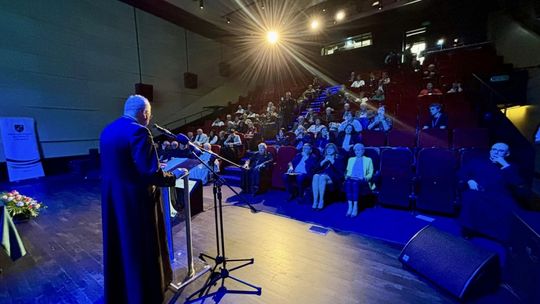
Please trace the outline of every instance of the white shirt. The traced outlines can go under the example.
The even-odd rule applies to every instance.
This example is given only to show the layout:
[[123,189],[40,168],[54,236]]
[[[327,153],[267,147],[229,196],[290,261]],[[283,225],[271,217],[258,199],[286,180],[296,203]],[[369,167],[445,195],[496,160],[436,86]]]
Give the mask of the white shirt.
[[365,81],[363,80],[356,80],[351,84],[351,88],[359,88],[365,86]]

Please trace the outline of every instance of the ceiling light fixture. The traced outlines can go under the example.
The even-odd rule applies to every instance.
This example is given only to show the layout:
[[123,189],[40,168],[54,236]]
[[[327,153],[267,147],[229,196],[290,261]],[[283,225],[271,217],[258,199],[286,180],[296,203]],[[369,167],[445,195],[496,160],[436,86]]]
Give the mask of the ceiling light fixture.
[[338,21],[342,21],[345,17],[345,12],[342,10],[341,10],[337,12],[335,16],[335,20]]
[[200,0],[199,2],[199,6],[202,11],[204,8],[204,0]]

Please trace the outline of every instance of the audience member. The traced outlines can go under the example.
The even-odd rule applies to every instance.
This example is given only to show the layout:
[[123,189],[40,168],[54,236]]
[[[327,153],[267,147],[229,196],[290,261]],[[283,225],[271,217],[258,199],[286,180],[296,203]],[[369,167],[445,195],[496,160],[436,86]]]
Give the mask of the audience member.
[[211,129],[208,136],[208,143],[212,144],[210,145],[217,144],[218,142],[218,137],[215,132],[214,129]]
[[209,139],[208,137],[209,136],[202,132],[204,131],[200,128],[196,130],[197,134],[194,139],[193,142],[195,144],[199,146],[201,146],[205,143],[207,143]]
[[370,100],[378,104],[382,103],[385,101],[385,97],[384,92],[381,88],[378,88],[375,92],[373,96],[369,99],[372,99]]
[[307,123],[305,121],[305,117],[300,115],[299,117],[298,115],[297,121],[293,124],[292,131],[294,132],[299,128],[297,127],[303,126],[301,127],[307,128]]
[[427,129],[431,128],[438,129],[446,129],[448,125],[448,118],[446,114],[442,113],[442,108],[441,104],[438,103],[434,103],[429,106],[430,116],[431,117],[430,121],[425,124],[424,123],[423,129]]
[[307,132],[313,133],[316,135],[324,128],[326,128],[326,126],[321,123],[321,119],[320,118],[316,118],[314,124],[310,126],[307,130]]
[[329,132],[328,128],[324,127],[323,127],[319,133],[317,135],[313,146],[314,150],[316,149],[319,151],[318,154],[321,154],[325,148],[328,143],[333,142],[331,133]]
[[315,117],[316,119],[317,115],[311,107],[307,109],[307,113],[306,113],[304,121],[308,124],[313,124],[315,121]]
[[354,80],[350,86],[352,88],[357,89],[361,88],[365,86],[365,81],[361,79],[361,75],[357,75],[355,80]]
[[369,76],[367,84],[371,89],[375,89],[377,87],[378,83],[378,82],[374,73],[372,71]]
[[438,89],[434,88],[432,83],[431,82],[427,83],[427,84],[425,89],[421,90],[418,96],[419,97],[429,96],[434,95],[442,95],[442,92]]
[[258,143],[258,151],[251,156],[244,164],[243,167],[244,171],[242,172],[241,181],[241,187],[244,193],[259,194],[264,190],[260,188],[260,183],[261,175],[271,174],[270,170],[272,166],[273,160],[272,154],[267,151],[267,145],[264,143]]
[[317,167],[317,159],[312,153],[312,148],[310,144],[304,144],[301,153],[298,153],[288,165],[288,170],[283,176],[284,183],[287,191],[289,193],[288,202],[298,196],[303,197],[305,187],[309,184],[314,173]]
[[427,68],[428,69],[424,71],[423,74],[424,79],[428,79],[436,81],[438,76],[438,72],[437,72],[435,64],[429,64]]
[[512,213],[516,205],[515,194],[523,194],[519,191],[524,189],[523,179],[519,176],[517,168],[506,160],[510,153],[508,145],[504,143],[495,143],[489,153],[489,157],[471,160],[463,165],[458,175],[462,184],[467,186],[462,195],[462,207],[459,219],[464,236],[468,237],[475,233],[487,236],[506,244],[509,239],[510,226]]
[[455,81],[452,83],[452,87],[446,92],[449,94],[455,93],[459,93],[463,92],[463,90],[461,86],[461,83]]
[[354,71],[353,70],[349,76],[348,80],[346,81],[348,84],[352,84],[357,78],[357,77]]
[[350,105],[349,103],[345,103],[343,106],[343,112],[342,119],[345,120],[345,117],[350,114],[351,114],[352,117],[352,111],[350,109]]
[[313,87],[313,85],[308,85],[308,87],[304,92],[302,95],[303,95],[304,99],[308,99],[309,100],[314,99],[316,95],[316,91]]
[[356,132],[357,133],[362,131],[362,127],[360,123],[356,120],[353,118],[352,113],[349,112],[345,117],[345,119],[339,126],[338,131],[341,132],[345,131],[345,129],[348,125],[352,125],[353,127],[354,132]]
[[327,190],[332,192],[339,188],[343,182],[345,167],[343,158],[339,154],[336,145],[330,142],[323,151],[322,160],[320,161],[318,173],[313,175],[312,185],[313,195],[313,202],[312,209],[323,209],[324,205],[324,197]]
[[287,146],[292,144],[291,140],[287,134],[286,133],[285,128],[280,128],[280,129],[276,135],[276,146]]
[[214,121],[211,126],[214,127],[221,127],[225,125],[226,124],[222,121],[221,120],[218,116]]
[[311,144],[313,140],[313,138],[308,134],[307,133],[304,127],[300,126],[296,129],[295,134],[296,136],[295,141],[295,145],[297,150],[298,150],[302,149],[303,145],[307,143]]
[[202,153],[199,157],[201,161],[205,163],[208,167],[203,164],[200,164],[195,167],[191,168],[189,172],[189,179],[196,180],[200,180],[203,185],[206,185],[208,182],[210,174],[210,169],[207,167],[214,169],[215,163],[215,157],[206,151],[211,151],[211,145],[208,143],[204,143],[202,146]]
[[186,132],[188,133],[186,134],[190,142],[193,142],[194,140],[194,133],[192,131],[188,131],[190,132]]
[[360,102],[360,108],[355,114],[355,120],[359,121],[362,127],[362,129],[367,129],[368,127],[370,118],[368,114],[369,114],[368,109],[368,105],[366,102],[362,102],[361,104]]
[[234,113],[237,115],[242,115],[246,112],[245,111],[241,105],[239,104],[236,112]]
[[335,117],[333,113],[334,109],[330,107],[327,107],[325,110],[325,114],[323,118],[323,122],[324,120],[325,124],[329,124],[331,122],[335,122]]
[[377,115],[374,116],[371,120],[368,126],[368,130],[381,131],[388,132],[392,127],[393,122],[391,118],[385,113],[385,108],[384,106],[380,106],[377,111]]
[[358,203],[361,196],[369,195],[375,186],[370,183],[374,169],[371,158],[364,156],[365,149],[363,145],[359,143],[355,144],[353,149],[356,156],[349,158],[347,166],[344,187],[348,204],[348,208],[346,216],[356,217],[358,213]]
[[221,149],[221,153],[223,157],[228,159],[234,162],[237,162],[240,150],[241,145],[242,147],[242,142],[240,136],[235,132],[237,131],[233,129],[224,142],[223,148]]
[[345,127],[344,133],[343,131],[338,134],[338,140],[337,138],[336,145],[338,146],[339,150],[343,156],[348,156],[349,152],[351,152],[351,149],[355,144],[360,142],[360,139],[358,135],[354,134],[353,130],[353,126],[350,124]]

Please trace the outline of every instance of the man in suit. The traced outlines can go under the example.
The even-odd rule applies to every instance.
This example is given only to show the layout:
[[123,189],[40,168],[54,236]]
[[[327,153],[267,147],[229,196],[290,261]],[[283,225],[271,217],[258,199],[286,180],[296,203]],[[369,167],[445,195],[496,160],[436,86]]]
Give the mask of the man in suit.
[[292,200],[297,196],[302,196],[304,192],[304,188],[311,183],[311,180],[317,167],[317,159],[312,153],[312,146],[306,142],[302,148],[302,152],[297,154],[289,164],[289,167],[287,171],[283,176],[284,183],[289,194],[288,201]]
[[257,194],[261,193],[263,189],[260,189],[260,185],[261,175],[271,175],[271,172],[269,170],[272,166],[273,158],[272,154],[267,151],[267,145],[264,143],[258,143],[258,151],[251,156],[246,162],[243,167],[245,169],[242,173],[241,180],[242,190],[246,193]]
[[100,136],[100,145],[102,169],[102,212],[104,264],[104,303],[162,303],[164,293],[172,278],[172,273],[165,234],[163,209],[159,186],[173,186],[176,180],[184,171],[175,169],[175,174],[165,172],[160,169],[157,154],[151,134],[147,127],[151,117],[151,107],[147,99],[139,95],[132,95],[125,101],[124,115],[105,127]]

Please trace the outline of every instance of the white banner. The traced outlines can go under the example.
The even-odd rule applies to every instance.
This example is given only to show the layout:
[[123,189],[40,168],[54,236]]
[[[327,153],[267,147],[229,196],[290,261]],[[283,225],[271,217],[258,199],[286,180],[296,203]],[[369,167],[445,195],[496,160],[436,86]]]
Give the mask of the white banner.
[[0,126],[2,134],[2,138],[9,177],[9,181],[15,181],[45,176],[40,158],[40,155],[36,139],[34,119],[25,117],[4,117],[0,119]]

